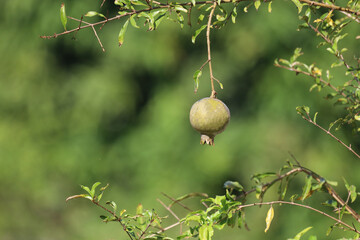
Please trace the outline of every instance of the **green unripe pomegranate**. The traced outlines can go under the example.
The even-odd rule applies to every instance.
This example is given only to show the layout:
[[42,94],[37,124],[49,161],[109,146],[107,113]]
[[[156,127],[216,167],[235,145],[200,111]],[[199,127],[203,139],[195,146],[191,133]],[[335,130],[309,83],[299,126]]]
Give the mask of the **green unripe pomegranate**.
[[223,102],[218,99],[209,97],[198,100],[198,101],[194,103],[190,111],[190,122],[192,127],[201,134],[201,139],[200,143],[205,144],[214,145],[214,137],[218,134],[224,131],[230,119],[230,112],[227,106]]

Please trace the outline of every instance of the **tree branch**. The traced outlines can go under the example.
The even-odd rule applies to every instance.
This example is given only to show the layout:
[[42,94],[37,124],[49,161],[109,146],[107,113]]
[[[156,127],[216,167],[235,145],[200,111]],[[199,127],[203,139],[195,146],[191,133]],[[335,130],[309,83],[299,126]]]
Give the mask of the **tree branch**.
[[301,117],[307,121],[317,127],[323,131],[327,134],[329,135],[334,139],[341,144],[351,152],[358,158],[360,158],[360,155],[353,150],[350,143],[350,145],[347,145],[342,141],[331,133],[330,130],[327,130],[323,128],[323,127],[319,125],[311,119],[310,115],[307,112],[307,117],[303,116]]
[[210,31],[212,20],[213,15],[217,4],[214,0],[211,11],[209,15],[207,26],[206,36],[207,42],[208,61],[210,75],[211,85],[211,89],[212,89],[210,98],[216,98],[216,94],[217,94],[214,87],[214,78],[212,68],[211,56],[210,37]]
[[307,205],[305,205],[293,202],[281,201],[272,201],[268,202],[265,202],[248,204],[239,206],[238,209],[238,210],[242,210],[240,209],[250,207],[257,206],[267,205],[280,204],[285,204],[290,205],[297,206],[311,210],[321,214],[329,218],[346,227],[350,230],[356,232],[356,233],[360,233],[358,230],[344,222],[326,213]]

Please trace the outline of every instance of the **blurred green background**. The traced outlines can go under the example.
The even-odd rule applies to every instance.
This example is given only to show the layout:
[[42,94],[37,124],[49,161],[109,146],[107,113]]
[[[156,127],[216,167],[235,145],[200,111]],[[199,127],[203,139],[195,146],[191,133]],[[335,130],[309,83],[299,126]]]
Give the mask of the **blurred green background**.
[[[314,112],[319,111],[318,122],[325,126],[339,117],[342,111],[324,99],[326,92],[308,92],[313,80],[272,66],[275,58],[288,58],[296,47],[302,47],[306,54],[304,61],[324,66],[335,59],[322,48],[315,48],[319,41],[308,31],[296,31],[299,22],[296,9],[290,1],[274,1],[272,14],[268,13],[264,4],[257,13],[252,7],[247,14],[240,11],[236,24],[229,24],[221,30],[214,30],[211,35],[214,75],[224,83],[224,90],[218,90],[218,96],[230,107],[232,118],[225,132],[215,138],[215,147],[200,146],[200,136],[189,126],[188,115],[191,106],[196,100],[210,95],[210,85],[207,70],[203,73],[198,93],[194,94],[193,73],[206,61],[206,40],[203,32],[193,45],[190,38],[197,25],[182,28],[170,21],[165,22],[154,32],[129,27],[122,47],[118,48],[117,37],[123,21],[108,24],[98,33],[107,52],[102,52],[94,35],[89,29],[78,32],[74,41],[71,35],[49,40],[40,39],[39,35],[48,35],[62,31],[59,15],[60,1],[15,0],[0,2],[0,139],[0,240],[27,239],[125,239],[119,224],[102,224],[99,215],[104,213],[83,199],[65,203],[67,197],[81,192],[79,185],[91,185],[97,181],[111,184],[103,199],[116,201],[119,207],[134,211],[139,202],[149,209],[155,208],[161,214],[167,214],[156,200],[164,192],[174,197],[193,192],[205,192],[211,195],[224,193],[223,184],[226,180],[238,181],[248,189],[252,186],[251,174],[278,170],[289,157],[289,150],[303,164],[327,178],[341,182],[343,176],[352,184],[360,184],[358,172],[360,162],[337,142],[296,115],[295,106],[308,105]],[[247,213],[250,231],[231,229],[215,233],[215,239],[287,239],[308,226],[315,226],[308,234],[318,234],[319,239],[334,239],[344,233],[337,230],[328,238],[324,234],[332,222],[320,215],[293,207],[275,205],[275,219],[269,231],[264,234],[266,207],[249,209]],[[66,5],[68,15],[77,17],[91,10],[98,10],[102,1],[68,1]],[[335,134],[346,142],[358,146],[360,140],[345,128]],[[112,1],[107,1],[102,12],[114,12]],[[359,49],[353,37],[346,40],[351,47],[359,53]],[[321,193],[313,203],[317,207],[322,208],[319,201],[327,200]],[[294,192],[301,192],[301,184],[294,182]],[[78,25],[70,20],[69,27]]]

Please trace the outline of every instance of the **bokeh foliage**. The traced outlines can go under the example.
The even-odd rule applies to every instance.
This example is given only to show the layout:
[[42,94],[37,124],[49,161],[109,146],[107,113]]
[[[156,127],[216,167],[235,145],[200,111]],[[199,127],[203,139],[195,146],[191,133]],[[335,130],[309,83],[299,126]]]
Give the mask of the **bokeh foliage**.
[[[342,111],[324,99],[326,93],[308,92],[312,79],[273,67],[274,58],[288,58],[296,47],[302,47],[306,53],[306,61],[327,65],[331,60],[331,54],[316,48],[319,42],[313,33],[295,30],[301,22],[297,16],[297,10],[290,1],[273,2],[271,14],[264,8],[238,13],[237,24],[229,24],[219,31],[212,31],[212,40],[214,72],[225,88],[217,94],[230,108],[233,117],[226,131],[217,137],[216,147],[212,148],[200,146],[198,134],[192,130],[188,121],[188,112],[193,102],[208,95],[210,87],[204,70],[197,95],[193,93],[193,72],[202,65],[206,55],[205,37],[201,34],[193,45],[190,41],[194,29],[185,25],[182,31],[177,24],[165,23],[155,32],[128,28],[125,45],[119,48],[117,44],[117,34],[123,23],[107,25],[99,33],[107,52],[103,53],[91,31],[87,30],[77,33],[75,41],[68,36],[46,41],[39,38],[42,34],[63,31],[58,14],[60,4],[35,0],[21,1],[15,0],[0,2],[0,51],[2,55],[0,67],[0,187],[0,239],[115,239],[122,232],[115,226],[99,224],[98,213],[80,202],[65,203],[66,197],[77,192],[79,184],[90,185],[95,181],[109,182],[112,190],[102,198],[117,199],[122,208],[133,209],[141,202],[144,206],[162,208],[155,202],[161,191],[175,197],[190,192],[223,193],[223,181],[235,180],[251,187],[250,174],[278,169],[288,157],[289,150],[306,166],[333,180],[341,181],[342,176],[357,186],[360,182],[356,169],[359,163],[353,156],[333,140],[301,119],[296,113],[296,106],[307,105],[319,113],[318,122],[328,124],[336,119]],[[305,211],[285,207],[278,210],[271,229],[264,235],[263,230],[266,210],[251,210],[247,213],[251,231],[230,230],[217,237],[221,239],[260,239],[264,238],[287,239],[311,224],[319,236],[325,235],[329,221]],[[65,1],[68,15],[99,8],[100,2]],[[351,142],[356,149],[360,141],[345,128],[335,134],[346,142]],[[354,38],[348,38],[349,45],[359,46]]]

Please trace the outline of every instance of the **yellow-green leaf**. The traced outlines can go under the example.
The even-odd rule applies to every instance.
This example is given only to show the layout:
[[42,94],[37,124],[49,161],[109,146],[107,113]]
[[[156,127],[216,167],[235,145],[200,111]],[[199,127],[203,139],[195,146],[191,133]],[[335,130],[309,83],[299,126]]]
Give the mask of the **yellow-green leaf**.
[[257,10],[258,10],[261,4],[261,1],[260,0],[256,0],[254,4],[254,5],[256,9]]
[[119,33],[118,39],[119,45],[120,47],[123,44],[124,40],[125,32],[126,32],[129,21],[129,18],[124,24]]
[[63,3],[61,4],[60,13],[60,18],[63,26],[66,32],[67,29],[66,28],[67,20],[65,8],[65,4]]
[[265,221],[266,221],[266,225],[265,232],[267,232],[270,227],[272,221],[274,216],[274,210],[272,204],[269,210],[268,209],[267,215]]

